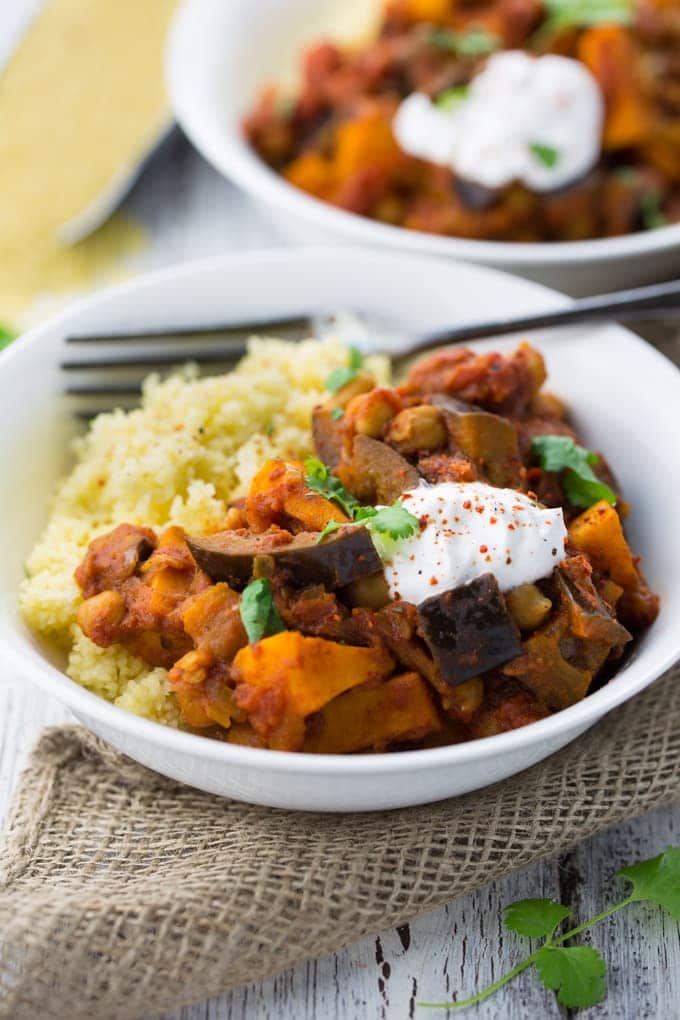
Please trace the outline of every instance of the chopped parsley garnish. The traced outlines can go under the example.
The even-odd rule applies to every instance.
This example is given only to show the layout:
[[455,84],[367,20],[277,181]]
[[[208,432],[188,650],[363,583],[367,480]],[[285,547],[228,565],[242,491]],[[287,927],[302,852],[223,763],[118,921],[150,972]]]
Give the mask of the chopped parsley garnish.
[[552,146],[537,142],[532,142],[529,146],[531,152],[546,168],[553,169],[559,161],[560,155],[559,151]]
[[354,346],[349,346],[349,362],[347,366],[341,366],[333,370],[326,379],[326,387],[331,393],[335,393],[357,377],[359,371],[363,364],[363,357],[360,351]]
[[459,85],[445,90],[438,95],[434,101],[434,105],[439,109],[447,112],[452,110],[469,97],[469,85]]
[[534,42],[541,42],[565,30],[582,28],[606,23],[628,25],[632,23],[634,16],[634,0],[544,0],[547,17],[534,35]]
[[0,325],[0,351],[6,348],[16,337],[16,335],[4,326]]
[[344,417],[344,411],[340,408],[334,408],[331,412],[330,416],[332,421],[338,421]]
[[486,988],[469,998],[448,1003],[420,1003],[421,1006],[453,1010],[467,1007],[484,1001],[532,965],[543,985],[557,993],[557,1002],[568,1008],[587,1008],[595,1005],[605,997],[607,966],[599,951],[589,946],[563,944],[630,904],[642,901],[658,905],[676,921],[680,921],[680,848],[670,847],[656,857],[619,870],[616,876],[632,883],[632,891],[613,905],[583,923],[558,934],[560,926],[571,913],[569,908],[550,899],[525,899],[510,905],[505,911],[504,926],[522,937],[544,939],[542,944],[511,970]]
[[352,494],[347,491],[339,479],[330,473],[329,469],[323,462],[316,458],[309,458],[304,462],[305,476],[305,481],[309,488],[336,503],[349,518],[353,517],[355,508],[360,506],[359,502]]
[[251,582],[243,591],[240,604],[240,615],[250,643],[254,643],[265,637],[279,633],[287,629],[280,616],[274,603],[270,583],[266,578],[260,578]]
[[532,451],[538,458],[541,466],[544,470],[557,473],[562,471],[561,486],[571,505],[579,507],[589,507],[600,500],[604,500],[614,505],[617,501],[616,493],[596,476],[591,467],[599,462],[599,457],[595,452],[587,450],[574,442],[570,437],[546,435],[535,437],[532,444]]
[[649,190],[642,195],[640,202],[640,211],[645,229],[650,230],[658,229],[667,225],[668,221],[663,211],[661,201],[661,194],[656,190]]
[[432,45],[438,48],[454,53],[459,56],[479,56],[492,53],[501,47],[502,41],[499,36],[482,28],[472,28],[464,32],[456,32],[445,29],[434,29],[430,35],[429,40]]

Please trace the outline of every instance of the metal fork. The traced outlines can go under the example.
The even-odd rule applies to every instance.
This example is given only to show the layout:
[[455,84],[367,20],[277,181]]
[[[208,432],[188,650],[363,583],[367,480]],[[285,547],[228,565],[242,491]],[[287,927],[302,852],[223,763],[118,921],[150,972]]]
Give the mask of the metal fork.
[[272,335],[292,340],[334,332],[366,353],[387,349],[394,359],[409,357],[446,344],[542,328],[622,318],[631,321],[637,318],[649,319],[680,311],[680,280],[576,300],[566,307],[549,312],[469,323],[419,336],[403,334],[394,324],[358,313],[349,332],[343,329],[342,316],[314,313],[285,318],[181,328],[174,327],[126,332],[68,335],[64,341],[70,346],[82,345],[88,353],[64,359],[59,365],[67,377],[64,388],[66,394],[81,401],[86,398],[89,406],[77,406],[76,415],[89,419],[113,406],[122,406],[141,395],[142,378],[151,370],[168,369],[190,362],[227,371],[246,353],[246,340],[253,335]]

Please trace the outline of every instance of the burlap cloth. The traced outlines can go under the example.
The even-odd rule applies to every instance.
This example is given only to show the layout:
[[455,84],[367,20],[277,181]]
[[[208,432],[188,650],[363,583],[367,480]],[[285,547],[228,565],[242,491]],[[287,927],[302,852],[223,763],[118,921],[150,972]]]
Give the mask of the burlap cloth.
[[[518,776],[483,791],[438,804],[380,814],[336,816],[282,812],[221,800],[172,783],[134,764],[76,726],[48,730],[36,748],[19,785],[0,855],[0,1016],[14,1020],[142,1017],[210,997],[241,983],[258,980],[415,917],[514,870],[563,851],[604,828],[680,798],[680,666],[646,692],[612,714],[565,750]],[[653,339],[677,360],[677,331]]]

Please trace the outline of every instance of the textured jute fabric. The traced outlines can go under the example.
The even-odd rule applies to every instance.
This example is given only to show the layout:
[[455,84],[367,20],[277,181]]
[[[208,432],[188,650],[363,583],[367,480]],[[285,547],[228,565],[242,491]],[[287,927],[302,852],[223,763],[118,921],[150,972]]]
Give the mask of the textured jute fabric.
[[56,728],[44,734],[20,782],[0,859],[0,1016],[15,1020],[143,1017],[211,996],[238,984],[262,978],[409,919],[531,862],[561,852],[601,829],[680,798],[680,670],[678,666],[652,688],[618,710],[565,750],[518,776],[480,792],[433,805],[386,813],[334,816],[285,812],[225,801],[169,782],[125,759],[77,727]]

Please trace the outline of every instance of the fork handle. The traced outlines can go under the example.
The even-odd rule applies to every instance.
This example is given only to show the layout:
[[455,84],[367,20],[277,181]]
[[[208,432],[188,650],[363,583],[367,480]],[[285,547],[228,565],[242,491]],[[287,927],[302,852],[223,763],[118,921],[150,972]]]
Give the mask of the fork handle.
[[410,347],[409,354],[425,351],[445,343],[489,337],[505,333],[584,322],[591,322],[619,318],[650,317],[650,313],[663,313],[680,310],[680,279],[668,282],[641,287],[575,300],[566,307],[550,312],[483,322],[466,324],[424,336]]

